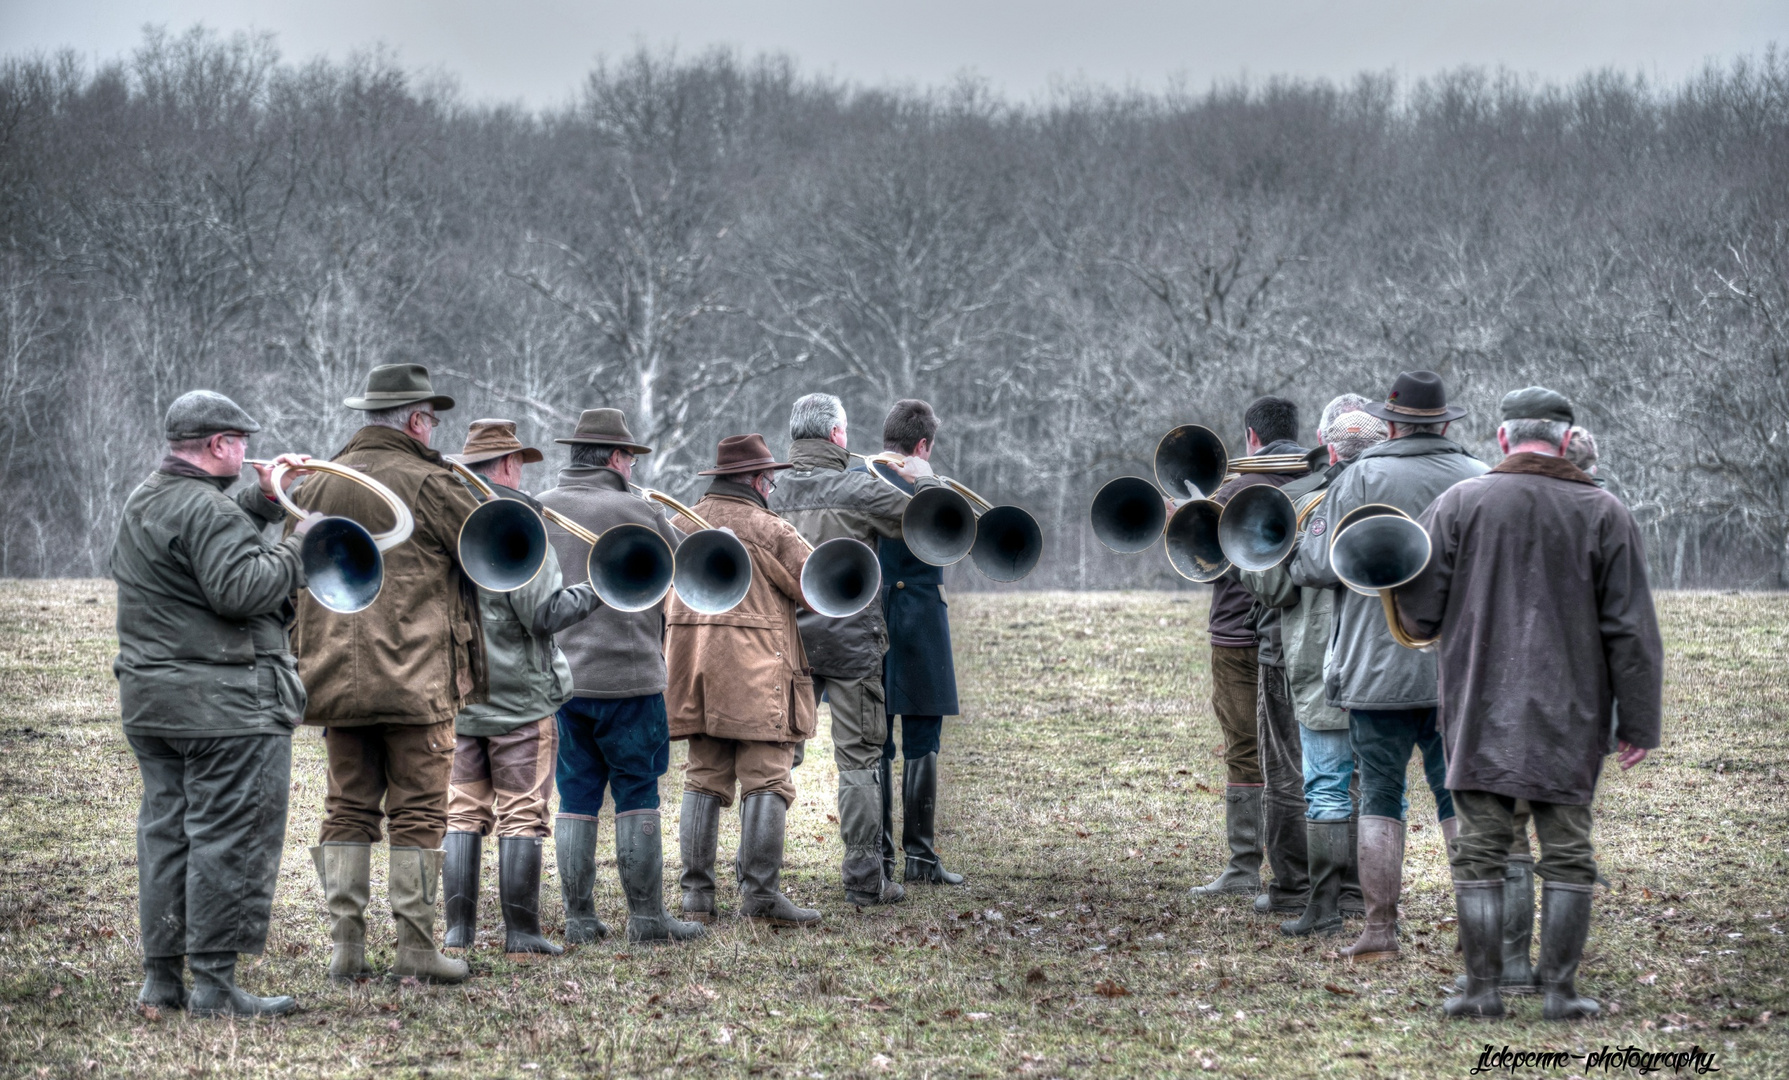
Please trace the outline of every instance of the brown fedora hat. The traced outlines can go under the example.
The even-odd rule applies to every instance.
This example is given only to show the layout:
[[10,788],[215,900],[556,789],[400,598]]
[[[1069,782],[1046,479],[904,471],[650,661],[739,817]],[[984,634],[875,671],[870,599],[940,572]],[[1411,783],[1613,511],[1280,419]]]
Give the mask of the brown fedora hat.
[[628,429],[625,416],[622,410],[611,408],[585,409],[581,414],[574,433],[569,437],[555,439],[556,444],[571,444],[613,445],[623,448],[637,455],[650,454],[652,449],[636,441]]
[[721,440],[717,448],[716,467],[700,471],[698,475],[716,476],[793,468],[793,464],[776,461],[763,437],[759,434],[729,436]]
[[376,367],[369,373],[362,396],[345,399],[343,404],[350,409],[366,411],[381,410],[426,401],[438,411],[447,411],[456,407],[453,397],[434,393],[427,367],[419,364],[399,363]]
[[1360,410],[1388,422],[1419,424],[1451,422],[1466,415],[1466,409],[1448,404],[1444,383],[1439,375],[1431,371],[1421,370],[1400,373],[1384,403],[1366,403]]
[[545,457],[539,449],[522,445],[516,433],[516,421],[501,419],[482,419],[472,422],[462,453],[444,456],[463,465],[468,465],[504,457],[517,452],[522,453],[524,464],[540,462]]

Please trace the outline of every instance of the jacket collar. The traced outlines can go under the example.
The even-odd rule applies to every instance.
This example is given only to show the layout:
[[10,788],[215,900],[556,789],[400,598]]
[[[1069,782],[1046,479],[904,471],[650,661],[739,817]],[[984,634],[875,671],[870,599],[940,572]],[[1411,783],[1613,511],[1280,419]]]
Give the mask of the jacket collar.
[[1249,456],[1260,456],[1290,454],[1307,455],[1309,451],[1292,440],[1282,439],[1263,446],[1256,454]]
[[628,482],[618,471],[606,466],[571,466],[560,470],[557,484],[562,487],[576,487],[623,492],[628,491]]
[[177,477],[194,479],[212,483],[222,492],[236,482],[237,476],[218,476],[208,473],[189,462],[172,454],[164,456],[156,471],[164,474]]
[[369,425],[361,428],[351,437],[341,453],[346,453],[365,450],[376,450],[403,453],[411,455],[433,464],[442,465],[444,460],[439,452],[422,444],[404,432],[379,425]]
[[723,477],[716,477],[705,494],[714,496],[734,498],[749,501],[761,508],[768,510],[769,508],[766,500],[757,490],[746,484]]
[[844,471],[849,462],[849,455],[847,450],[826,439],[799,439],[791,444],[789,460],[796,468],[817,471]]
[[1356,461],[1374,457],[1409,457],[1450,454],[1472,455],[1463,447],[1444,436],[1428,433],[1417,433],[1394,440],[1389,440],[1367,448],[1357,456]]
[[1489,471],[1494,473],[1538,475],[1569,481],[1595,485],[1596,481],[1564,458],[1529,452],[1522,452],[1510,455]]

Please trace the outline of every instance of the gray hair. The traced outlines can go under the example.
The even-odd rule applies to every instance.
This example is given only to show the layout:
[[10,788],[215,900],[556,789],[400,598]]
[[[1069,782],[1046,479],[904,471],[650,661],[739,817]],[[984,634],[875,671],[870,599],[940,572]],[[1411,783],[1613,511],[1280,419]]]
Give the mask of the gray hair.
[[489,476],[494,474],[508,459],[521,451],[516,451],[493,458],[489,458],[478,462],[464,463],[467,469],[482,476]]
[[614,452],[624,448],[610,444],[574,443],[569,445],[570,464],[575,467],[608,467]]
[[834,395],[822,393],[811,393],[797,400],[792,406],[789,424],[791,440],[812,439],[828,439],[833,428],[846,426],[847,421],[845,409],[840,398]]
[[365,424],[372,426],[379,426],[402,430],[406,429],[412,416],[418,412],[431,408],[431,402],[424,400],[385,409],[369,410],[365,412]]
[[1395,426],[1403,435],[1420,434],[1427,434],[1442,435],[1450,422],[1428,423],[1408,423],[1401,421],[1394,421]]
[[1572,438],[1565,454],[1565,459],[1588,475],[1595,475],[1598,465],[1599,454],[1595,438],[1591,432],[1579,426],[1573,426],[1571,430]]
[[1504,432],[1511,447],[1530,442],[1538,442],[1557,447],[1571,427],[1568,422],[1543,419],[1513,419],[1503,421],[1500,429]]
[[1344,393],[1331,400],[1323,409],[1319,419],[1318,428],[1319,433],[1326,431],[1337,417],[1345,413],[1364,411],[1363,407],[1371,402],[1365,396],[1353,393]]

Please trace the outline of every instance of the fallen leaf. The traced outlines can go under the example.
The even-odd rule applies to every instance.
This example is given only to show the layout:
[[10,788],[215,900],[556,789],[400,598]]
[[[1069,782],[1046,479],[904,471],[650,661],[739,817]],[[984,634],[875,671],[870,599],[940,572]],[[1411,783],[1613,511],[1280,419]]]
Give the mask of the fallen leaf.
[[1040,967],[1035,967],[1026,974],[1026,983],[1035,985],[1047,982],[1047,975]]
[[1130,995],[1130,990],[1112,980],[1108,979],[1097,983],[1094,988],[1097,995],[1109,998],[1118,998]]
[[1333,994],[1348,996],[1352,996],[1358,993],[1356,990],[1345,988],[1332,983],[1327,983],[1323,986],[1327,991]]
[[1202,792],[1211,793],[1213,789],[1204,783],[1196,782],[1195,787]]
[[838,817],[834,814],[828,813],[826,817],[829,823],[838,823],[839,821]]
[[60,984],[56,984],[48,995],[49,999],[53,1000],[64,995],[66,989]]

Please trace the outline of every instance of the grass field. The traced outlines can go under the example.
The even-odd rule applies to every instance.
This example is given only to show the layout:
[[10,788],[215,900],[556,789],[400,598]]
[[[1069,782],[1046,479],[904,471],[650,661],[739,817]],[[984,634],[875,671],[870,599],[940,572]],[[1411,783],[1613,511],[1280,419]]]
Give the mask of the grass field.
[[[1661,598],[1669,655],[1665,746],[1633,773],[1606,775],[1597,811],[1599,857],[1612,889],[1600,890],[1580,988],[1604,1001],[1605,1018],[1575,1027],[1541,1022],[1536,1001],[1520,999],[1500,1024],[1440,1020],[1441,987],[1458,971],[1447,873],[1429,796],[1414,774],[1401,960],[1355,968],[1334,955],[1338,943],[1288,940],[1240,903],[1193,903],[1184,891],[1220,866],[1222,774],[1218,730],[1208,710],[1203,598],[1166,594],[1011,594],[956,597],[953,624],[966,715],[946,726],[939,846],[969,886],[914,888],[904,906],[857,912],[833,885],[841,852],[830,817],[835,779],[825,738],[810,746],[791,823],[786,884],[825,913],[824,930],[775,932],[724,919],[708,942],[659,950],[605,942],[548,965],[513,966],[487,944],[472,956],[475,978],[462,987],[330,986],[321,895],[304,848],[315,839],[323,793],[322,742],[312,730],[296,736],[290,829],[267,953],[239,973],[250,990],[296,993],[305,1011],[281,1022],[235,1023],[138,1016],[134,826],[138,781],[118,724],[107,582],[0,582],[0,1074],[11,1076],[966,1076],[1305,1075],[1466,1076],[1486,1044],[1533,1050],[1709,1050],[1727,1077],[1788,1077],[1789,943],[1789,595],[1669,595]],[[374,962],[389,959],[393,935],[375,862]],[[617,925],[624,911],[610,860],[599,889],[599,911]],[[480,918],[485,935],[500,934],[491,861]],[[549,873],[542,903],[550,933],[560,929],[558,889]],[[668,818],[677,808],[679,747],[663,787]],[[1539,1075],[1640,1075],[1583,1067],[1539,1071]],[[722,852],[737,841],[737,816],[723,816]]]

